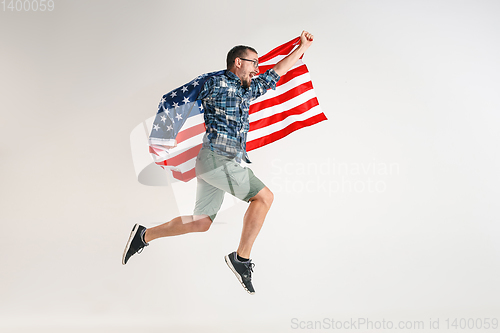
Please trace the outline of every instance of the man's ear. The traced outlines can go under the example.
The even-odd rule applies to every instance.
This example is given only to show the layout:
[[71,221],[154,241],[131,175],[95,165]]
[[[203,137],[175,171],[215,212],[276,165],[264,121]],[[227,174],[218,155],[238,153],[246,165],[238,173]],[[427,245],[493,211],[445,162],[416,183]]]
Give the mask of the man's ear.
[[234,66],[237,68],[240,68],[242,64],[242,60],[241,59],[237,57],[238,58],[235,58]]

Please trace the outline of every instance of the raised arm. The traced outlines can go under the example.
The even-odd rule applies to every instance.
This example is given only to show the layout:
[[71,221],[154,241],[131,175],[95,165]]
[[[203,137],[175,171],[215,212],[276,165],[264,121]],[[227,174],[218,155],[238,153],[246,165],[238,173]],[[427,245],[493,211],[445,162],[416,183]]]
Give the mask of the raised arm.
[[277,63],[273,68],[279,76],[286,74],[291,67],[296,63],[313,42],[313,35],[306,31],[303,31],[300,37],[300,45],[290,54]]

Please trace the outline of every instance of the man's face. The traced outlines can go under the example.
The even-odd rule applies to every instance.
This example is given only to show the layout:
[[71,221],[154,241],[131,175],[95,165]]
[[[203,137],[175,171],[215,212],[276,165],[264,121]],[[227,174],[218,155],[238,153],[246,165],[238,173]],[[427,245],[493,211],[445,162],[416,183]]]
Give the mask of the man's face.
[[[248,59],[246,60],[241,60],[241,66],[239,75],[238,75],[241,81],[244,88],[248,88],[251,84],[251,80],[254,76],[258,75],[259,71],[258,66],[256,68],[253,61],[254,61],[258,64],[258,57],[257,53],[247,50],[245,56],[239,59]],[[252,61],[247,61],[251,59]]]

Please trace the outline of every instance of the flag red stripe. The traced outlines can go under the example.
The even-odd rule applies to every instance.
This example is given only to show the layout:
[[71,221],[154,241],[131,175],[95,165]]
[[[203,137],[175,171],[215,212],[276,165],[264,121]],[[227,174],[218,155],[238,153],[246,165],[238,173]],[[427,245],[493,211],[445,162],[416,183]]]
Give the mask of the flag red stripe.
[[175,156],[170,158],[167,160],[161,162],[157,162],[157,164],[161,165],[170,166],[177,166],[191,159],[196,157],[201,149],[202,144],[193,147]]
[[288,42],[277,47],[266,54],[259,58],[259,62],[264,62],[269,60],[273,58],[278,55],[287,55],[293,48],[295,43],[297,43],[300,39],[300,37],[297,37]]
[[301,75],[308,73],[308,70],[305,64],[291,70],[281,77],[276,86],[279,86],[284,84]]
[[196,177],[195,169],[194,168],[190,170],[184,173],[183,173],[176,171],[172,171],[172,176],[177,179],[182,181],[187,182],[192,179]]
[[149,147],[149,152],[158,156],[159,156],[154,149],[150,146]]
[[[276,86],[279,86],[283,84],[288,82],[294,78],[303,74],[308,73],[308,70],[305,64],[302,65],[291,70],[281,77]],[[270,66],[265,66],[259,67],[259,72],[262,73],[275,66],[273,65],[268,65]]]
[[321,113],[302,121],[298,121],[291,124],[285,128],[279,131],[274,132],[266,136],[247,142],[246,150],[250,151],[268,144],[280,139],[297,130],[304,127],[310,126],[322,121],[327,120],[326,116],[322,113]]
[[281,121],[290,116],[304,113],[305,112],[318,105],[319,105],[317,98],[313,98],[289,110],[281,112],[265,118],[250,123],[250,131],[259,129],[273,124]]
[[309,90],[313,89],[312,82],[308,81],[287,91],[284,93],[277,96],[252,105],[250,107],[249,113],[251,114],[259,111],[263,109],[271,107],[288,101],[292,99]]
[[264,73],[271,68],[273,68],[275,64],[273,64],[264,66],[259,65],[259,73]]
[[179,132],[176,138],[178,144],[185,140],[202,133],[205,132],[205,125],[206,124],[203,123],[196,125],[186,129]]

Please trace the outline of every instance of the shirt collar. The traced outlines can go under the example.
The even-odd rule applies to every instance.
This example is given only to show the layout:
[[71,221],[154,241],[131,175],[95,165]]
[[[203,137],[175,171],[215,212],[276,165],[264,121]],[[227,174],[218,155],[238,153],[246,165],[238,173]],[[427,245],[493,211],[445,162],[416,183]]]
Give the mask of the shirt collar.
[[240,78],[235,74],[232,72],[228,70],[226,70],[225,74],[230,80],[235,81],[235,84],[239,87],[245,91],[251,90],[252,89],[251,87],[245,88],[242,86]]
[[228,70],[227,69],[225,73],[226,75],[226,76],[232,80],[233,80],[237,81],[241,86],[241,82],[238,76],[232,72]]

